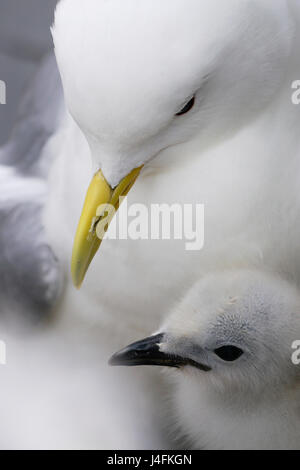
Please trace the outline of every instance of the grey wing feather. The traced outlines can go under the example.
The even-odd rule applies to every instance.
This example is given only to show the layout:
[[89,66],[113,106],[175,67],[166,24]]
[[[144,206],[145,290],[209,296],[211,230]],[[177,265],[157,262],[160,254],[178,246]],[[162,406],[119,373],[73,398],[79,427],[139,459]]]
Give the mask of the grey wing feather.
[[58,128],[62,117],[64,114],[64,103],[62,86],[55,58],[53,52],[44,58],[38,71],[24,95],[19,109],[17,121],[14,127],[10,141],[0,150],[0,163],[17,167],[19,171],[32,174],[34,173],[40,176],[47,176],[43,172],[39,172],[37,168],[44,168],[45,165],[41,165],[42,151],[49,138],[53,135]]
[[47,241],[42,221],[42,212],[47,192],[47,173],[53,157],[43,150],[49,139],[57,130],[64,111],[64,105],[61,82],[53,54],[44,59],[40,69],[23,99],[20,107],[19,116],[10,141],[0,150],[0,312],[6,310],[20,310],[34,315],[43,316],[52,308],[60,293],[62,282],[60,265]]
[[41,209],[34,203],[28,203],[14,205],[1,212],[0,244],[1,248],[0,259],[0,312],[7,310],[29,315],[33,318],[45,317],[55,303],[59,295],[61,286],[61,274],[58,262],[53,252],[44,238],[43,229],[40,223]]

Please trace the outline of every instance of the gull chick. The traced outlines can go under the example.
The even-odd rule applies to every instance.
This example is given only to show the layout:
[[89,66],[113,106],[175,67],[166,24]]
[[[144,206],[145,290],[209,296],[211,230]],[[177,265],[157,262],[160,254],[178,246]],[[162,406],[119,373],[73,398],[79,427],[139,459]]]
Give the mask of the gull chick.
[[300,449],[300,368],[292,363],[293,343],[300,338],[300,295],[298,289],[286,281],[272,274],[253,271],[232,271],[207,276],[195,285],[163,326],[158,334],[130,346],[111,358],[111,365],[158,365],[170,367],[170,378],[172,389],[172,407],[169,411],[177,425],[177,434],[187,437],[191,446],[198,449],[238,450],[245,449]]

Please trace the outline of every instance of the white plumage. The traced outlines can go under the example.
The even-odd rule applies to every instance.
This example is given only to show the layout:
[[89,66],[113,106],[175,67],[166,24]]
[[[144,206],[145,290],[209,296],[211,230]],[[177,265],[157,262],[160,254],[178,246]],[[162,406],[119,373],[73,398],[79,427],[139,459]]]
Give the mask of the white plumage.
[[[294,2],[279,1],[222,3],[190,1],[188,9],[184,1],[168,4],[128,1],[99,2],[91,0],[84,3],[64,0],[58,8],[54,33],[56,52],[69,108],[90,142],[94,169],[101,167],[108,181],[113,185],[137,164],[150,161],[129,196],[129,203],[204,203],[206,208],[205,233],[205,249],[198,253],[185,253],[183,244],[174,242],[105,241],[81,291],[77,296],[71,287],[70,297],[74,300],[72,315],[78,310],[80,315],[90,312],[94,319],[115,331],[120,328],[123,338],[153,326],[170,308],[170,300],[180,296],[192,280],[211,270],[226,266],[268,264],[276,269],[297,270],[296,255],[297,239],[295,230],[298,195],[298,120],[300,108],[291,104],[291,83],[299,68],[297,55],[298,37],[295,27]],[[91,173],[90,150],[76,125],[71,122],[58,147],[58,155],[52,170],[53,183],[46,212],[46,224],[54,247],[58,246],[68,265],[74,233]],[[178,119],[173,118],[188,97],[199,89],[196,106],[190,114]],[[286,209],[290,207],[296,211],[287,218]],[[57,238],[57,225],[61,231]],[[174,17],[181,20],[179,26]]]
[[[300,418],[299,409],[300,387],[300,368],[292,360],[294,343],[300,336],[300,301],[299,290],[295,285],[267,272],[235,270],[210,275],[194,285],[181,304],[165,323],[161,331],[165,333],[160,349],[166,353],[188,357],[211,368],[210,372],[202,372],[191,366],[178,372],[168,374],[173,398],[169,413],[174,419],[173,424],[178,434],[187,437],[190,445],[197,449],[238,450],[289,450],[300,449]],[[234,346],[244,353],[240,356],[228,358],[220,348]]]
[[[200,0],[140,1],[63,0],[58,7],[53,35],[67,103],[75,122],[66,114],[50,145],[53,163],[49,172],[48,196],[43,214],[47,240],[64,270],[66,281],[64,294],[56,311],[57,319],[52,328],[59,336],[83,330],[96,333],[84,341],[92,351],[101,342],[102,359],[120,345],[154,329],[193,283],[209,272],[246,267],[273,271],[298,282],[300,261],[298,256],[299,196],[299,136],[298,127],[300,108],[291,104],[291,83],[300,73],[298,52],[299,10],[296,0],[232,0],[225,2]],[[146,162],[144,171],[129,196],[129,203],[203,203],[206,207],[205,233],[206,239],[204,251],[187,253],[180,242],[105,241],[80,292],[76,292],[70,283],[69,266],[73,239],[84,196],[92,171],[101,168],[108,182],[114,187],[130,170]],[[140,442],[134,431],[139,426],[132,422],[133,437],[127,447],[147,447],[158,438],[156,423],[151,427],[153,440]],[[179,118],[175,117],[187,100],[196,93],[196,102],[192,112]],[[133,373],[137,401],[146,384],[137,371]],[[114,383],[118,397],[119,371],[113,371],[107,385]],[[138,417],[150,424],[147,405]],[[72,436],[61,435],[61,444],[72,445]],[[112,447],[118,447],[118,436],[112,432]],[[114,404],[99,404],[99,425],[103,408]],[[78,416],[80,429],[85,433],[86,425]],[[97,371],[93,366],[90,377],[91,383]],[[36,360],[35,369],[40,372],[42,365]],[[68,367],[62,367],[63,375],[68,376]],[[39,393],[36,389],[31,391],[34,397]]]

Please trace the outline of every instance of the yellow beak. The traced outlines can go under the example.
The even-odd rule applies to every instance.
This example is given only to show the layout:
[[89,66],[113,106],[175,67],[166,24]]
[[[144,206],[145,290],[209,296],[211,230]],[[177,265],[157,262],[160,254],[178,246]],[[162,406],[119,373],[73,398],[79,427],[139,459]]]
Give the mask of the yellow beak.
[[134,184],[140,173],[142,167],[134,170],[120,182],[118,186],[114,189],[108,184],[103,175],[101,170],[96,173],[93,178],[87,193],[77,231],[74,243],[73,250],[71,267],[72,279],[75,287],[80,288],[90,265],[100,246],[103,238],[115,213],[118,209],[122,198],[126,196]]

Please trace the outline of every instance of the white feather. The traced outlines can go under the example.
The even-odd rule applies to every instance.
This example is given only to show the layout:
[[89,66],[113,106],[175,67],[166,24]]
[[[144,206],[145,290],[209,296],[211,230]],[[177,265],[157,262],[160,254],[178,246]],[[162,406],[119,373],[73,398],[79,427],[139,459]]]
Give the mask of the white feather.
[[[268,269],[299,282],[298,217],[299,208],[299,108],[291,105],[291,83],[299,73],[299,7],[296,0],[64,0],[58,6],[53,35],[67,103],[73,119],[68,114],[50,145],[55,159],[49,175],[49,194],[43,215],[49,243],[58,256],[67,278],[65,292],[57,311],[52,333],[63,339],[71,328],[76,333],[65,348],[72,348],[77,332],[84,328],[89,334],[84,340],[92,356],[101,343],[101,363],[119,346],[158,327],[160,322],[195,281],[210,272],[244,267]],[[204,203],[206,207],[206,243],[202,251],[189,253],[184,250],[184,243],[105,240],[81,291],[76,292],[70,283],[69,266],[75,228],[92,171],[101,167],[107,179],[114,187],[126,173],[141,163],[147,163],[143,173],[129,196],[129,203]],[[147,399],[157,402],[161,392],[152,391],[143,373],[143,380],[137,371],[129,379],[130,399],[125,404],[118,371],[110,372],[112,379],[103,380],[103,401],[92,400],[92,428],[82,419],[79,403],[90,398],[98,366],[92,367],[88,378],[85,377],[82,399],[79,390],[72,410],[78,419],[81,435],[87,433],[84,446],[95,446],[95,431],[101,428],[103,413],[118,403],[121,423],[118,426],[122,437],[128,432],[128,447],[145,447],[145,434],[135,434],[140,425],[147,430],[147,445],[155,444],[162,423],[151,421],[152,405],[139,407],[140,415],[131,404],[137,403],[145,388],[150,393]],[[66,396],[63,391],[66,382],[60,381],[61,389],[56,391],[58,402],[51,403],[51,388],[37,383],[46,364],[38,360],[41,346],[31,346],[30,386],[19,437],[11,436],[12,445],[31,446],[43,425],[48,426],[52,415],[56,430],[58,421],[61,425],[60,445],[71,447],[80,445],[78,435],[70,434],[70,421],[61,417]],[[29,442],[24,439],[30,402],[45,394],[48,413],[36,426]],[[79,386],[64,351],[64,364],[53,353],[53,342],[43,344],[56,373]],[[174,116],[197,90],[196,106],[189,115],[176,120]],[[18,373],[6,382],[7,397],[14,388],[16,402],[20,399]],[[99,431],[99,446],[119,446],[122,439],[117,432],[104,442]],[[39,446],[51,446],[57,437],[38,435]],[[128,419],[122,419],[124,407],[139,421],[131,422],[132,428],[127,432]],[[110,387],[114,388],[114,400],[110,400]],[[134,380],[134,393],[130,387],[130,380]]]

